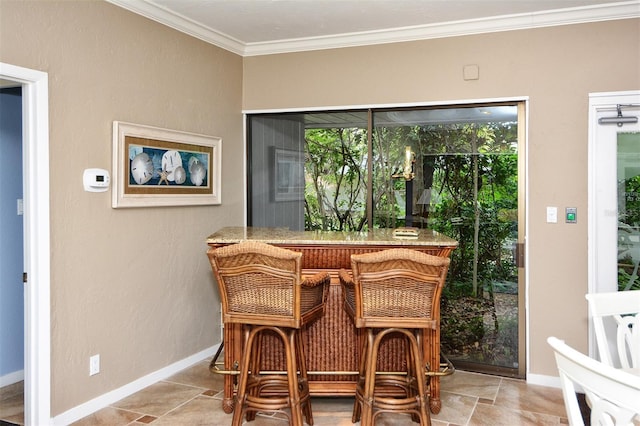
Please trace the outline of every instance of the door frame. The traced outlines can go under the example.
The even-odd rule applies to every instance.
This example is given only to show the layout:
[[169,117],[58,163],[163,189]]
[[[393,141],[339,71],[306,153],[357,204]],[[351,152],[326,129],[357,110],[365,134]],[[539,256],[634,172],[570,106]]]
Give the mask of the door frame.
[[[243,114],[245,149],[249,151],[250,133],[247,123],[249,115],[292,113],[307,113],[331,111],[371,110],[408,108],[457,106],[461,107],[472,104],[518,103],[518,242],[522,248],[518,251],[521,261],[518,272],[518,367],[508,370],[517,370],[516,377],[527,378],[530,373],[530,337],[531,333],[529,301],[529,243],[528,237],[529,233],[529,169],[528,165],[529,157],[528,131],[529,127],[529,96],[518,96],[514,97],[448,100],[424,102],[352,105],[321,107],[242,110]],[[245,191],[247,209],[245,211],[245,224],[249,213],[251,202],[248,191]],[[251,168],[249,164],[250,159],[246,156],[244,166],[247,171]],[[505,374],[503,369],[495,369],[497,373]],[[369,211],[371,206],[366,206]],[[245,173],[245,181],[248,173]],[[249,185],[245,182],[245,188]]]
[[26,425],[49,425],[51,421],[50,310],[50,225],[49,202],[49,126],[48,103],[48,73],[16,66],[0,62],[0,80],[14,82],[22,86],[23,147],[24,237],[24,267],[28,280],[25,284],[25,340],[24,419]]
[[[616,105],[621,104],[640,104],[640,90],[630,91],[589,93],[588,146],[588,281],[588,293],[608,292],[617,291],[617,281],[609,281],[603,282],[597,278],[602,274],[609,275],[616,272],[611,270],[611,265],[607,266],[598,261],[598,254],[600,250],[613,254],[617,248],[617,238],[605,238],[604,234],[618,231],[611,230],[609,224],[602,223],[608,216],[613,215],[617,216],[617,211],[599,212],[598,205],[604,195],[616,196],[611,193],[599,195],[598,183],[602,178],[599,165],[605,160],[614,166],[612,173],[615,173],[615,159],[603,154],[598,148],[602,140],[598,138],[598,130],[600,125],[598,121],[598,115],[605,111],[614,117],[617,113]],[[597,358],[597,351],[592,321],[589,321],[589,355]],[[608,230],[603,229],[607,226]]]

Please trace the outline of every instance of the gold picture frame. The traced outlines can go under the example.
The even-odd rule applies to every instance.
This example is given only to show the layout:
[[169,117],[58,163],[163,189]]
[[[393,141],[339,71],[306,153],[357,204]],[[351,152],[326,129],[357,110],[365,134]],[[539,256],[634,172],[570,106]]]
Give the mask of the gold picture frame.
[[212,205],[221,204],[221,138],[117,121],[113,122],[113,179],[112,208],[201,205]]

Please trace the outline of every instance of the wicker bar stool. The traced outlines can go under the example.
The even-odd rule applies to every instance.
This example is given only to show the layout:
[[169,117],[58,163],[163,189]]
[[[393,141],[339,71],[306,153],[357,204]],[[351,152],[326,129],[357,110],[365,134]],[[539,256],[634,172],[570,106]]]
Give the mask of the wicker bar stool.
[[[377,415],[383,412],[406,413],[423,426],[431,424],[428,401],[427,373],[440,365],[428,366],[424,360],[425,344],[422,338],[423,329],[439,327],[439,310],[440,298],[448,270],[450,260],[408,249],[390,249],[378,252],[351,256],[352,276],[345,270],[340,271],[344,308],[353,320],[356,328],[361,329],[361,348],[356,396],[352,419],[354,423],[361,419],[361,426],[373,425]],[[377,372],[378,354],[383,340],[391,337],[404,339],[407,343],[403,361],[407,372]]]
[[[258,411],[275,411],[290,408],[289,424],[295,426],[303,425],[303,413],[308,425],[313,424],[306,364],[301,330],[308,324],[323,314],[330,278],[325,272],[303,280],[301,276],[301,260],[302,254],[263,243],[248,241],[220,248],[210,253],[210,261],[219,286],[223,310],[223,323],[244,324],[244,342],[237,395],[233,416],[232,425],[240,426],[245,415],[248,421],[253,420]],[[286,374],[261,371],[261,340],[265,333],[276,336],[282,341],[286,360]]]

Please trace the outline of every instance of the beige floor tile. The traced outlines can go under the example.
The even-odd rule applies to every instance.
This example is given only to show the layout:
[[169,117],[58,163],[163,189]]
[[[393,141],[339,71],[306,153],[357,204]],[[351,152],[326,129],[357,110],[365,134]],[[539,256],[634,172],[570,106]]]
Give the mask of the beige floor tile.
[[566,417],[562,393],[561,389],[529,384],[523,381],[504,378],[495,401],[495,405],[512,409],[552,415],[559,417]]
[[219,374],[214,374],[209,371],[209,362],[205,361],[197,364],[180,372],[175,374],[163,381],[189,385],[211,390],[218,391],[223,390],[223,386],[224,376]]
[[80,420],[72,424],[72,426],[125,426],[138,419],[144,416],[143,414],[119,409],[111,407],[107,407]]
[[376,417],[375,426],[415,426],[419,424],[414,422],[413,422],[409,414],[389,413],[381,413]]
[[480,374],[461,371],[457,371],[449,376],[443,376],[441,379],[441,391],[445,391],[462,395],[466,395],[483,399],[495,400],[502,378],[489,376]]
[[312,409],[314,421],[314,425],[319,426],[326,426],[330,425],[337,426],[348,426],[352,425],[351,420],[351,416],[354,400],[354,398],[344,397],[312,397]]
[[515,410],[503,407],[479,403],[474,411],[468,426],[484,426],[488,425],[497,426],[521,426],[529,425],[533,426],[556,425],[560,424],[560,418],[552,415]]
[[345,413],[349,413],[349,417],[352,410],[355,398],[353,397],[312,397],[311,401],[313,413],[326,414]]
[[124,399],[112,404],[114,407],[158,417],[163,415],[202,393],[203,389],[191,386],[165,382],[158,382]]
[[[314,426],[350,426],[354,425],[351,420],[351,414],[339,413],[334,413],[331,415],[318,416],[314,414]],[[355,426],[359,425],[359,422],[355,424]],[[249,423],[247,426],[251,426]]]
[[432,419],[438,420],[444,422],[460,425],[466,424],[472,413],[477,403],[478,398],[469,396],[456,394],[443,391],[441,393],[442,408],[438,414],[432,414]]
[[[248,422],[243,419],[243,425],[252,426],[288,426],[288,420],[287,416],[283,413],[276,413],[270,414],[264,413],[258,413],[254,421]],[[231,415],[229,418],[231,423]]]
[[[523,381],[458,371],[453,375],[442,378],[442,408],[439,414],[432,414],[432,426],[481,425],[544,425],[559,424],[563,419],[566,424],[566,415],[560,389],[529,385]],[[208,362],[203,362],[174,375],[167,380],[159,382],[77,422],[72,426],[139,426],[146,425],[173,426],[194,425],[221,426],[230,424],[232,416],[222,411],[222,377],[208,372]],[[312,397],[315,426],[350,426],[354,397]],[[25,423],[22,408],[22,395],[8,396],[17,393],[9,389],[3,389],[4,398],[0,404],[0,418],[20,424]],[[284,426],[289,425],[283,413],[259,415],[256,420],[245,424],[249,426]],[[414,425],[406,415],[382,414],[379,418],[377,426],[395,426]]]
[[6,397],[0,401],[0,419],[8,421],[12,423],[20,424],[24,424],[24,409],[23,394],[13,394],[12,392],[12,396]]
[[176,408],[150,424],[154,426],[198,425],[217,426],[230,425],[232,416],[227,414],[223,411],[219,400],[209,397],[199,396]]
[[8,399],[13,398],[19,395],[23,395],[24,391],[24,381],[20,381],[0,388],[0,402]]

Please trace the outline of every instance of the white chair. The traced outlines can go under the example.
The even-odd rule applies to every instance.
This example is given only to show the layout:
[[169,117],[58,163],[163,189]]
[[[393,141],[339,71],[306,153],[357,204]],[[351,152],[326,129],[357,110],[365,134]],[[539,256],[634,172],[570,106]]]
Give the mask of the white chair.
[[[590,313],[593,323],[600,360],[607,365],[629,369],[640,369],[640,289],[632,291],[626,291],[603,293],[592,293],[586,295]],[[617,331],[607,333],[607,330],[613,330]]]
[[547,341],[554,351],[561,382],[564,400],[570,425],[584,425],[576,393],[578,391],[584,392],[591,406],[591,425],[634,425],[634,416],[640,416],[640,377],[619,369],[610,366],[589,357],[573,349],[560,340],[554,337],[549,337]]

